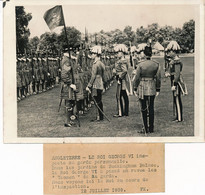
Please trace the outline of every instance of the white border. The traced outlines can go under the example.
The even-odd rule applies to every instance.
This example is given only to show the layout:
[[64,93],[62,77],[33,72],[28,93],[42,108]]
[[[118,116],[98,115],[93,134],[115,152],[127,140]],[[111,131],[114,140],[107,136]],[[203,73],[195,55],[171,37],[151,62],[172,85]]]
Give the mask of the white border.
[[[8,2],[4,11],[4,38],[3,40],[4,46],[3,50],[4,54],[4,73],[3,77],[4,85],[4,142],[7,143],[129,143],[152,142],[204,142],[204,43],[204,11],[203,2],[198,0],[182,1],[161,1],[163,0],[141,1],[132,0],[120,1],[104,1],[100,0],[96,1],[91,0],[87,1],[61,1],[63,0],[55,1],[28,1],[17,0]],[[16,61],[16,48],[15,44],[16,40],[15,31],[15,5],[47,5],[53,5],[60,4],[64,5],[79,4],[83,5],[92,4],[117,4],[148,5],[152,4],[167,5],[169,4],[180,5],[184,4],[189,5],[199,5],[199,12],[197,16],[195,40],[195,52],[196,50],[195,59],[195,93],[194,97],[195,101],[195,137],[127,137],[123,138],[119,137],[112,137],[74,138],[26,138],[21,138],[17,137],[17,103],[14,91],[16,91],[16,67],[15,69]]]

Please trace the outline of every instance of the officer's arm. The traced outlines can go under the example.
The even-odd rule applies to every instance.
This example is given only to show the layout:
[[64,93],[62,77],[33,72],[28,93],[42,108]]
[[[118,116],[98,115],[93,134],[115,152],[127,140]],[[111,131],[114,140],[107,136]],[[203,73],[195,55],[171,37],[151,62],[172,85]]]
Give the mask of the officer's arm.
[[161,82],[161,67],[159,63],[158,66],[158,70],[156,76],[156,91],[159,92],[160,92]]
[[179,63],[177,64],[175,64],[175,71],[174,82],[174,86],[177,86],[178,80],[179,82],[181,68],[181,64]]
[[140,73],[141,71],[140,66],[137,66],[136,73],[133,83],[134,91],[137,91],[138,86],[140,82]]
[[120,75],[119,76],[120,79],[124,79],[127,73],[127,63],[125,62],[123,62],[121,66],[122,71]]
[[97,66],[96,65],[98,64],[93,64],[92,71],[92,75],[89,83],[88,86],[89,87],[91,88],[92,87],[94,82],[96,78],[97,70]]

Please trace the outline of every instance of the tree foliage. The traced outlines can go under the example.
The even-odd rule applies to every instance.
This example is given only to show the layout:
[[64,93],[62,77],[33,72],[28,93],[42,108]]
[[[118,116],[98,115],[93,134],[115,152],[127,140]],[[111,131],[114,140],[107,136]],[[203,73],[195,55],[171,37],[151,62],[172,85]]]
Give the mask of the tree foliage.
[[17,48],[16,48],[18,53],[24,53],[26,48],[27,50],[28,48],[28,39],[30,35],[30,30],[28,28],[29,21],[33,18],[32,17],[31,13],[26,13],[23,6],[18,6],[15,8],[16,18],[16,44]]

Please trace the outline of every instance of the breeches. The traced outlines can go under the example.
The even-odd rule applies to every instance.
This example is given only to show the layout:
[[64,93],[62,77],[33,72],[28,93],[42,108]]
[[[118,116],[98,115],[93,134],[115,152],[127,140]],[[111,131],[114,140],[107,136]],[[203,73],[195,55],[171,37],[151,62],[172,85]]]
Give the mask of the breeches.
[[[143,121],[145,129],[146,131],[148,128],[148,115],[149,117],[149,131],[152,132],[154,128],[154,102],[155,96],[144,96],[144,99],[141,99],[139,100],[141,105],[141,109]],[[148,114],[149,112],[149,116]]]
[[[97,96],[93,96],[93,97],[95,100],[99,108],[103,111],[102,95],[102,91],[104,90],[97,89]],[[102,119],[103,121],[103,115],[99,109],[98,108],[98,113],[101,121]]]
[[[126,90],[122,90],[122,86],[121,84],[117,84],[117,90],[116,94],[117,104],[118,115],[123,116],[123,115],[128,116],[129,112],[129,101],[128,96]],[[124,100],[124,105],[123,103]]]

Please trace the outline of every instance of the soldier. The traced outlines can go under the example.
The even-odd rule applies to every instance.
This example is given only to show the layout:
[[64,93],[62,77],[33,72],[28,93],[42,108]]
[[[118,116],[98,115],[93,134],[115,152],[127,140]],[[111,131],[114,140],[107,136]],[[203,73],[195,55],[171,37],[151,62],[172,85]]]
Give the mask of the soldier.
[[183,82],[181,73],[182,71],[183,65],[178,55],[176,54],[177,52],[180,48],[177,42],[176,41],[172,41],[168,44],[167,49],[167,54],[169,61],[165,74],[166,77],[170,77],[171,83],[171,90],[173,93],[173,104],[175,108],[174,110],[176,110],[176,117],[172,120],[178,122],[182,122],[183,120],[183,109],[181,97],[182,91],[184,95],[185,94],[187,93],[185,84]]
[[34,73],[33,77],[34,79],[34,83],[33,88],[34,94],[38,94],[39,93],[40,79],[39,68],[38,61],[38,57],[37,57],[33,59],[34,67]]
[[[146,60],[140,62],[137,67],[136,74],[134,82],[134,91],[135,95],[139,98],[140,107],[142,115],[143,121],[143,126],[144,126],[142,131],[139,131],[139,133],[144,133],[144,132],[148,133],[152,133],[154,130],[154,102],[155,96],[158,96],[160,91],[161,83],[161,76],[160,65],[158,62],[151,60],[152,52],[152,51],[151,47],[146,46],[144,52],[146,59]],[[148,116],[149,118],[149,123],[148,120]]]
[[22,59],[18,58],[17,57],[16,64],[16,72],[17,70],[16,74],[17,78],[16,77],[17,81],[17,101],[20,101],[21,99],[21,89],[22,85],[21,76],[21,71],[20,60]]
[[65,100],[65,108],[66,114],[64,127],[71,127],[73,123],[71,121],[71,117],[73,114],[74,102],[74,91],[76,91],[76,85],[75,85],[72,83],[73,79],[72,72],[70,71],[74,71],[72,69],[71,59],[69,59],[68,49],[66,47],[64,50],[64,54],[62,60],[62,67],[61,76],[62,80],[61,87],[61,98]]
[[[94,59],[94,61],[92,67],[92,73],[91,78],[86,89],[87,91],[91,91],[94,99],[100,109],[98,109],[98,113],[95,121],[102,121],[103,119],[103,115],[102,110],[103,112],[102,94],[104,87],[104,78],[105,66],[100,60],[101,51],[101,47],[99,46],[94,46],[92,49],[91,54],[92,52],[92,59]],[[101,112],[100,110],[101,108]]]
[[[115,64],[115,68],[113,69],[113,73],[116,75],[117,85],[116,100],[117,98],[117,107],[118,113],[113,116],[115,117],[129,116],[129,100],[127,92],[127,81],[128,63],[126,59],[125,60],[125,55],[127,52],[127,48],[125,45],[121,44],[120,44],[115,47],[115,52],[116,50],[118,59]],[[122,97],[124,100],[124,106],[123,104]]]

